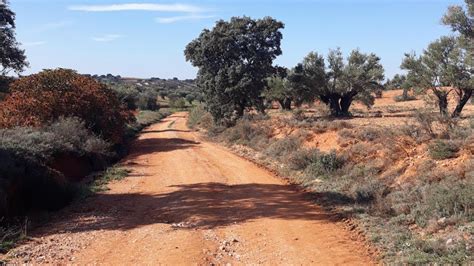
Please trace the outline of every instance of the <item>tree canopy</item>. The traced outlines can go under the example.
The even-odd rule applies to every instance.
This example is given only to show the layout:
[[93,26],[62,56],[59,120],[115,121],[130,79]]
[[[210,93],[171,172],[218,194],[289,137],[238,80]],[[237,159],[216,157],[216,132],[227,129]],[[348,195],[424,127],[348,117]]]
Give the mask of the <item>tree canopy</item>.
[[312,52],[303,61],[302,66],[304,74],[304,83],[309,89],[309,94],[319,97],[321,101],[328,105],[333,116],[341,117],[350,115],[349,109],[354,100],[358,100],[369,106],[373,105],[374,99],[373,92],[379,88],[383,87],[382,83],[384,79],[384,70],[380,62],[380,58],[373,54],[366,54],[354,49],[345,61],[340,49],[336,49],[330,51],[327,57],[327,66],[323,56]]
[[272,64],[274,59],[282,53],[280,46],[282,37],[281,30],[285,27],[282,23],[270,17],[256,20],[246,17],[234,17],[229,21],[219,20],[212,30],[205,29],[198,38],[189,43],[185,50],[186,59],[199,68],[197,82],[203,92],[208,111],[212,114],[216,122],[230,125],[238,118],[242,116],[247,107],[256,107],[263,112],[264,106],[261,95],[267,84],[267,79],[276,71]]
[[448,114],[448,95],[454,90],[459,97],[457,105],[451,116],[459,116],[464,106],[472,95],[472,87],[473,83],[472,76],[472,58],[469,58],[467,51],[460,43],[458,38],[445,36],[431,43],[421,56],[416,56],[414,53],[410,54],[406,54],[401,67],[409,72],[407,78],[410,83],[426,90],[431,90],[437,98],[440,112],[443,116]]
[[444,16],[442,20],[443,23],[451,27],[453,31],[460,33],[462,37],[470,43],[472,50],[472,43],[474,40],[474,0],[465,0],[467,8],[465,11],[462,6],[453,6],[449,7],[448,11]]
[[72,70],[64,69],[56,69],[54,70],[45,70],[40,73],[21,78],[11,84],[11,92],[0,105],[0,128],[10,128],[20,126],[29,126],[38,127],[46,125],[62,117],[77,117],[83,120],[93,132],[115,143],[122,141],[126,123],[130,121],[131,115],[120,102],[116,94],[104,85],[91,78],[81,75]]
[[23,50],[19,48],[19,44],[16,40],[15,35],[15,13],[9,9],[7,1],[1,1],[0,4],[0,59],[2,67],[0,74],[4,75],[13,70],[13,71],[17,73],[21,72],[24,68],[28,66],[25,54]]

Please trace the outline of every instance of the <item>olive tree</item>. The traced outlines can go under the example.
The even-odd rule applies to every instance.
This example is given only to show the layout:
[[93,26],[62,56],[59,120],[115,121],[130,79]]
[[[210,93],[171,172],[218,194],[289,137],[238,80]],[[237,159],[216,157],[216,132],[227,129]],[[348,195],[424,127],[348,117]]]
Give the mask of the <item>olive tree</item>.
[[462,37],[462,41],[469,46],[471,55],[472,55],[474,47],[473,45],[474,39],[474,0],[465,0],[467,8],[465,11],[462,6],[451,6],[443,17],[442,21],[445,25],[450,26],[452,30],[459,33]]
[[[465,57],[463,60],[471,77],[474,76],[474,62],[473,64],[474,56],[474,0],[465,0],[466,6],[466,11],[460,6],[450,6],[442,21],[444,24],[450,26],[453,31],[459,33],[459,44],[466,49]],[[464,106],[472,95],[474,86],[472,78],[469,80],[464,79],[459,81],[458,88],[454,88],[457,95],[458,102],[452,116],[459,116]]]
[[450,93],[454,91],[458,96],[457,105],[452,113],[452,117],[456,117],[460,115],[464,106],[472,95],[473,89],[473,81],[472,76],[473,72],[472,60],[467,51],[458,38],[454,37],[442,37],[429,45],[427,49],[423,51],[422,56],[416,56],[414,53],[406,54],[401,66],[404,69],[408,71],[407,79],[412,84],[424,90],[431,90],[437,99],[440,113],[445,116],[448,115],[448,97]]
[[264,111],[264,106],[262,93],[267,84],[267,80],[275,71],[272,61],[282,54],[280,46],[282,37],[281,30],[285,27],[282,23],[270,17],[255,20],[248,17],[234,17],[229,21],[219,20],[212,30],[204,29],[199,37],[188,44],[185,50],[186,59],[198,68],[197,82],[204,95],[207,108],[216,122],[226,125],[231,125],[244,114],[245,108],[255,107],[260,111]]
[[380,58],[373,54],[365,54],[356,49],[352,51],[345,61],[340,48],[329,52],[326,63],[323,56],[316,53],[311,53],[304,59],[302,64],[304,75],[304,85],[309,88],[310,95],[316,96],[323,102],[329,106],[332,115],[338,117],[350,116],[350,106],[354,100],[360,101],[370,107],[374,102],[374,98],[373,93],[378,89],[383,88],[382,82],[384,81],[384,69],[380,62]]
[[402,74],[395,74],[393,78],[386,83],[388,84],[385,85],[387,89],[402,89],[403,91],[400,99],[401,101],[405,101],[409,100],[409,96],[408,94],[409,92],[412,88],[412,84],[407,80],[407,76]]
[[293,96],[289,87],[287,78],[283,77],[276,75],[268,78],[268,87],[264,90],[263,94],[265,98],[270,101],[277,101],[280,105],[283,110],[291,110],[291,105],[293,100]]

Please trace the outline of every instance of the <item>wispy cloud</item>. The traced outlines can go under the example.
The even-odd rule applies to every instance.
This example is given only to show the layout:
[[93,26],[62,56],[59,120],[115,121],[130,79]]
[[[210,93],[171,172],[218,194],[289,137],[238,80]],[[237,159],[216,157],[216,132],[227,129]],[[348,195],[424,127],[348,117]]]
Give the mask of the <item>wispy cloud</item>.
[[217,17],[214,15],[190,15],[186,16],[182,16],[166,17],[158,17],[154,20],[158,23],[165,24],[177,23],[175,22],[194,20],[198,20],[214,18]]
[[115,34],[107,34],[99,37],[95,37],[91,38],[95,41],[100,42],[111,42],[123,37],[124,37],[123,35]]
[[198,6],[183,4],[164,4],[142,3],[125,3],[123,4],[99,5],[90,5],[70,6],[69,10],[77,11],[92,12],[106,12],[129,11],[148,11],[171,12],[198,13],[208,11]]
[[46,42],[44,41],[35,41],[33,42],[26,42],[22,44],[24,47],[28,47],[41,46],[46,44]]
[[60,29],[71,25],[72,23],[72,21],[58,21],[56,22],[52,22],[43,24],[38,26],[38,27],[36,30],[36,31],[41,32]]

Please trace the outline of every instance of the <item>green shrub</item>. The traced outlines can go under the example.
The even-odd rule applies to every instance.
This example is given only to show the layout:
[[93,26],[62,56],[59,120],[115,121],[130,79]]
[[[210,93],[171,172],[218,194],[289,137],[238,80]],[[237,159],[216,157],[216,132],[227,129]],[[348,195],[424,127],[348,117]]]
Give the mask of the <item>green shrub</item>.
[[[26,237],[26,224],[16,222],[11,224],[9,223],[5,223],[1,218],[0,220],[0,254],[5,253],[10,249],[14,247],[15,243],[22,239]],[[2,263],[1,259],[0,263]]]
[[207,112],[202,105],[198,105],[191,109],[191,110],[189,113],[188,119],[187,122],[187,126],[190,128],[194,128],[199,125],[202,121],[202,119],[206,116]]
[[265,151],[265,154],[271,157],[275,158],[279,158],[290,155],[290,154],[299,149],[301,145],[301,141],[297,138],[293,137],[287,137],[282,139],[274,141],[275,142],[271,143]]
[[263,149],[266,145],[267,146],[270,135],[270,131],[267,127],[260,125],[254,125],[251,120],[245,119],[240,119],[234,127],[228,128],[223,131],[221,136],[226,142],[250,146],[257,150]]
[[465,182],[461,181],[446,181],[426,186],[423,190],[422,195],[422,201],[417,204],[413,211],[419,218],[419,222],[423,225],[430,219],[434,218],[438,219],[444,217],[450,217],[454,216],[459,217],[463,217],[468,221],[473,221],[474,217],[474,183],[469,180]]
[[0,130],[0,187],[0,217],[18,215],[29,209],[53,210],[61,208],[73,198],[75,192],[63,175],[50,166],[54,160],[63,156],[71,156],[88,159],[91,163],[91,168],[98,167],[105,163],[111,156],[109,144],[91,133],[85,126],[84,122],[76,118],[62,118],[48,126],[40,129],[26,128],[17,128]]
[[434,137],[436,136],[433,125],[435,121],[439,120],[439,114],[433,114],[432,110],[426,109],[422,110],[419,110],[415,111],[414,116],[415,120],[418,124],[419,127],[423,130],[425,134],[429,135],[430,137]]
[[319,161],[324,170],[329,173],[335,171],[339,169],[343,166],[344,162],[343,158],[338,157],[336,153],[333,151],[327,154],[323,154],[319,157]]
[[163,111],[140,111],[136,116],[135,121],[127,125],[126,134],[127,141],[128,140],[130,140],[136,137],[136,136],[140,131],[149,126],[160,121],[162,119],[170,114],[169,112]]
[[125,178],[129,175],[130,171],[127,169],[122,168],[115,166],[109,168],[101,174],[96,179],[92,185],[91,188],[92,192],[95,192],[106,191],[107,189],[106,185],[111,182],[113,181],[117,181],[121,180]]
[[115,92],[122,104],[126,106],[128,110],[135,110],[137,107],[137,101],[139,93],[138,89],[136,87],[132,86],[119,85],[113,84],[108,85],[108,87]]
[[306,117],[304,111],[300,109],[298,109],[293,111],[293,119],[297,120],[298,121],[304,121]]
[[290,169],[295,170],[301,170],[305,169],[310,165],[313,163],[317,162],[321,154],[321,152],[317,149],[305,149],[301,150],[298,150],[294,152],[289,156],[288,161],[288,162]]
[[159,106],[157,102],[157,97],[156,93],[150,92],[144,92],[139,94],[137,100],[136,104],[139,109],[142,110],[155,111],[159,109]]
[[181,98],[171,98],[169,104],[171,108],[176,109],[185,109],[186,107],[186,103],[185,99]]
[[141,111],[136,117],[136,124],[137,124],[142,128],[146,127],[150,125],[158,122],[165,117],[169,115],[169,113],[168,112],[146,111]]
[[340,169],[344,164],[344,159],[338,156],[337,156],[336,152],[333,151],[329,153],[323,153],[317,156],[312,158],[313,162],[306,167],[305,172],[306,176],[313,178],[329,177],[329,175]]
[[74,154],[80,156],[87,154],[93,153],[97,155],[109,156],[110,144],[91,133],[85,126],[84,122],[77,118],[62,118],[48,126],[42,129],[24,128],[17,128],[0,130],[0,136],[2,140],[0,143],[0,148],[7,149],[21,157],[42,162],[46,162],[51,159],[54,155],[65,154]]
[[452,141],[435,140],[435,141],[430,144],[429,147],[429,153],[432,159],[437,160],[443,160],[457,157],[457,153],[458,153],[460,148],[457,144]]
[[378,200],[384,200],[380,197],[382,197],[383,191],[387,188],[384,183],[375,178],[370,178],[372,179],[367,179],[362,182],[355,183],[352,189],[352,195],[355,201],[359,203],[369,203]]

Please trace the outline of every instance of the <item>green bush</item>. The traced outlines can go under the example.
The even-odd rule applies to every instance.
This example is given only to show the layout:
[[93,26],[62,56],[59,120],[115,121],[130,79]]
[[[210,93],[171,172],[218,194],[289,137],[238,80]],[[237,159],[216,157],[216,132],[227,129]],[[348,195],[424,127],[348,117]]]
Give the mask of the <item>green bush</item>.
[[126,133],[126,137],[128,141],[135,138],[138,133],[145,128],[153,124],[158,122],[162,119],[167,116],[171,113],[164,111],[140,111],[136,116],[134,122],[128,124],[127,126]]
[[[26,225],[24,224],[17,223],[13,224],[5,223],[1,218],[0,220],[0,254],[6,253],[8,250],[14,247],[15,243],[22,239],[26,237]],[[3,263],[0,259],[0,264]]]
[[142,110],[155,111],[159,109],[159,106],[157,102],[157,97],[156,93],[150,92],[144,92],[139,94],[137,100],[136,104],[139,109]]
[[107,189],[106,185],[112,181],[118,181],[123,179],[127,177],[130,173],[131,172],[127,169],[122,168],[114,166],[109,168],[99,175],[99,176],[93,183],[90,188],[91,189],[93,193],[102,191],[106,191]]
[[452,141],[435,140],[435,141],[430,144],[429,147],[429,153],[432,159],[437,160],[443,160],[457,157],[457,153],[458,153],[460,149],[458,145]]
[[474,219],[474,182],[468,180],[467,182],[459,181],[444,182],[428,185],[423,189],[422,196],[422,201],[417,204],[413,211],[418,218],[421,225],[425,225],[428,220],[434,218],[438,219],[444,217],[463,217],[468,221],[472,222]]
[[221,136],[226,142],[250,146],[255,149],[258,150],[262,149],[267,146],[270,136],[270,132],[268,128],[262,125],[258,126],[254,125],[250,120],[246,119],[240,119],[234,127],[228,128],[223,131]]
[[301,150],[298,150],[294,152],[289,156],[288,161],[288,162],[290,169],[295,170],[301,170],[305,169],[310,165],[318,161],[319,157],[320,157],[321,153],[318,149],[305,149]]
[[128,110],[135,110],[137,107],[137,101],[139,94],[139,92],[137,88],[132,86],[110,84],[108,87],[114,91],[121,102],[126,106]]
[[190,128],[194,128],[200,124],[202,120],[206,115],[207,113],[203,106],[202,105],[198,105],[191,109],[191,110],[189,113],[188,119],[187,122],[187,126]]
[[54,160],[63,156],[73,156],[77,158],[87,158],[91,163],[91,168],[99,166],[111,157],[110,144],[92,134],[85,126],[84,122],[76,118],[62,118],[48,126],[40,129],[26,128],[17,128],[0,130],[0,187],[0,217],[18,215],[29,209],[55,210],[62,207],[74,197],[74,190],[62,174],[50,167]]
[[330,174],[331,174],[340,169],[344,164],[344,160],[340,157],[333,151],[329,153],[323,153],[313,159],[314,161],[309,164],[305,170],[306,177],[314,178],[328,178]]
[[184,98],[171,98],[169,104],[171,108],[176,109],[185,109],[186,107],[186,102]]
[[265,151],[265,154],[271,157],[276,158],[280,158],[285,156],[289,156],[289,155],[297,150],[301,147],[301,141],[298,139],[294,137],[287,137],[282,139],[274,141],[275,142],[271,143]]
[[77,118],[60,118],[59,120],[48,126],[42,129],[26,128],[21,127],[17,128],[0,130],[0,137],[2,140],[0,143],[0,148],[9,150],[21,157],[42,162],[46,162],[51,159],[54,155],[67,154],[82,156],[86,154],[94,154],[104,156],[110,156],[110,144],[91,133],[85,126],[84,122]]
[[378,200],[383,200],[381,197],[384,190],[387,188],[385,184],[375,178],[371,179],[367,179],[361,182],[354,183],[352,190],[352,196],[357,203],[369,203]]
[[344,162],[344,160],[338,156],[337,156],[336,152],[333,151],[327,154],[322,154],[319,158],[319,162],[325,171],[329,173],[329,172],[333,172],[339,169],[343,166]]
[[304,111],[300,109],[297,109],[293,111],[293,117],[292,115],[293,119],[294,119],[298,121],[304,121],[306,117]]

